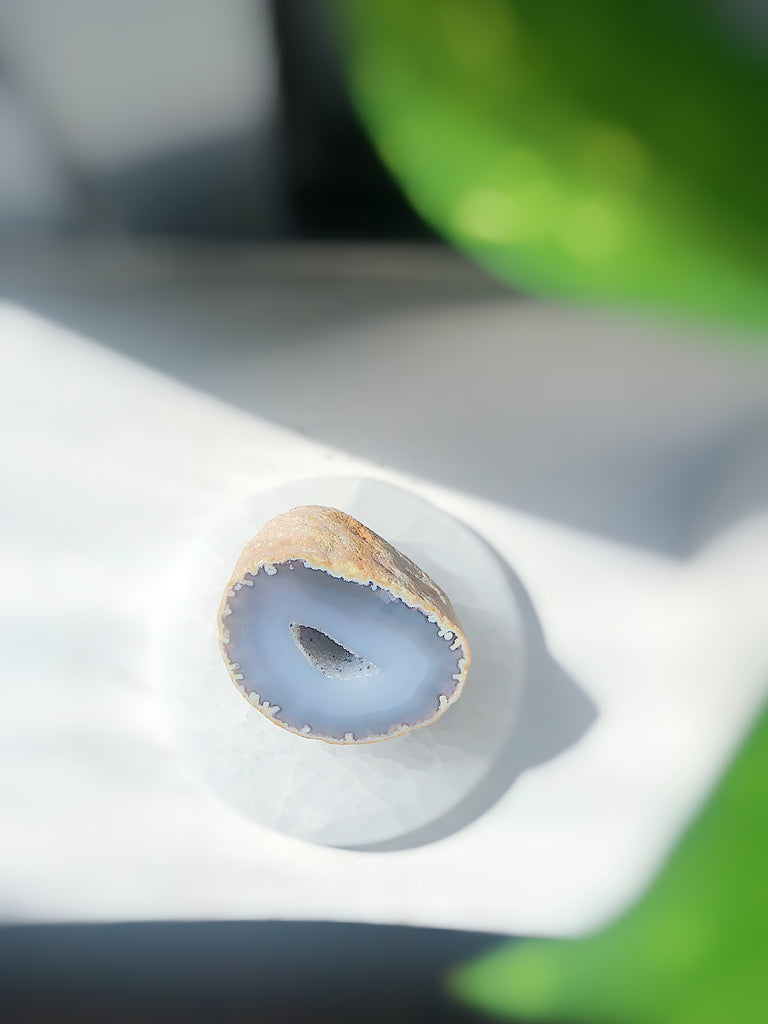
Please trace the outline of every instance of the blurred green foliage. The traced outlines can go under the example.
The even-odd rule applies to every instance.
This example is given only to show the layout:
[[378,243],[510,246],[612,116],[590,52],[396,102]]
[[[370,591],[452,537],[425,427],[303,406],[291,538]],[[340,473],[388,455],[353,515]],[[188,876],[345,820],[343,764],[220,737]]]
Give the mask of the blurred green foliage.
[[713,796],[644,898],[616,923],[589,938],[567,941],[525,941],[504,946],[456,973],[451,986],[458,997],[495,1016],[517,1020],[601,1024],[764,1024],[768,1019],[768,716],[767,710]]
[[754,325],[768,325],[768,146],[765,141],[768,100],[768,39],[751,30],[748,5],[721,0],[645,0],[640,4],[603,0],[338,0],[353,95],[381,154],[418,210],[450,240],[512,284],[542,295],[663,308]]

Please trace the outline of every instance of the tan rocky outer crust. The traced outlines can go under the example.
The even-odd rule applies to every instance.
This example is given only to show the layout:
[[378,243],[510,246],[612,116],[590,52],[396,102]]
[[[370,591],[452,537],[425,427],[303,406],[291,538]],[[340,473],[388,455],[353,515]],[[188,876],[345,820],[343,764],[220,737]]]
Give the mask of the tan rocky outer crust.
[[361,585],[374,585],[389,592],[436,623],[439,634],[453,641],[451,649],[457,649],[457,672],[453,679],[453,690],[440,699],[435,715],[414,725],[402,725],[381,736],[339,739],[299,730],[280,721],[268,703],[251,703],[280,727],[303,736],[337,744],[373,742],[393,737],[433,723],[461,696],[471,659],[469,646],[447,595],[417,565],[374,532],[349,515],[335,508],[310,505],[292,508],[270,520],[243,549],[225,590],[219,611],[219,637],[221,653],[231,677],[240,692],[247,697],[238,665],[231,664],[226,648],[228,641],[226,618],[229,613],[229,599],[245,582],[246,576],[291,561],[302,561],[306,566]]

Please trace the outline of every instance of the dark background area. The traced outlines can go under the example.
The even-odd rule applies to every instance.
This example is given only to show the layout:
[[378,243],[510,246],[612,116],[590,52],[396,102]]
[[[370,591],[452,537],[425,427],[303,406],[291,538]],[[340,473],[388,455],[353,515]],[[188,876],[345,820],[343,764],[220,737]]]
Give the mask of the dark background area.
[[91,1024],[196,1022],[294,1024],[325,1021],[416,1024],[424,1021],[471,1022],[486,1019],[451,1002],[444,992],[444,975],[454,966],[484,952],[499,940],[489,935],[413,928],[317,923],[174,923],[19,927],[0,930],[0,1016],[8,1024],[56,1024],[73,1021]]
[[287,233],[306,238],[438,240],[432,231],[407,202],[372,147],[354,111],[345,87],[339,42],[327,3],[308,4],[299,0],[273,0],[271,5],[278,61],[282,116],[280,131],[285,172],[283,179],[291,215]]

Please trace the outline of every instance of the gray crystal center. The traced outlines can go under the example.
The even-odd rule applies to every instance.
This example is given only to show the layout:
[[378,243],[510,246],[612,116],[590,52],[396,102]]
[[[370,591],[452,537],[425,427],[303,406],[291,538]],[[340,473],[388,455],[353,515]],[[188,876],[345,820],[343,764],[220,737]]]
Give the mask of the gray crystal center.
[[295,644],[311,665],[324,676],[331,679],[346,680],[362,679],[379,673],[380,669],[372,662],[347,648],[320,630],[307,625],[291,622],[289,628]]

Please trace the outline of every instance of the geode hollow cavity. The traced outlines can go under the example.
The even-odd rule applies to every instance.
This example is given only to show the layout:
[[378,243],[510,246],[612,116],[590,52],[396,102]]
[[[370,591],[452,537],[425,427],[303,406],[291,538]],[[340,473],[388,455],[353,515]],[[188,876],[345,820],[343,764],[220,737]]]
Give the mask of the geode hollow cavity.
[[447,596],[417,565],[360,522],[338,509],[312,505],[296,507],[271,519],[244,548],[225,591],[219,611],[220,650],[234,684],[249,703],[281,727],[299,735],[338,744],[365,743],[391,738],[432,723],[461,695],[471,658],[467,641]]

